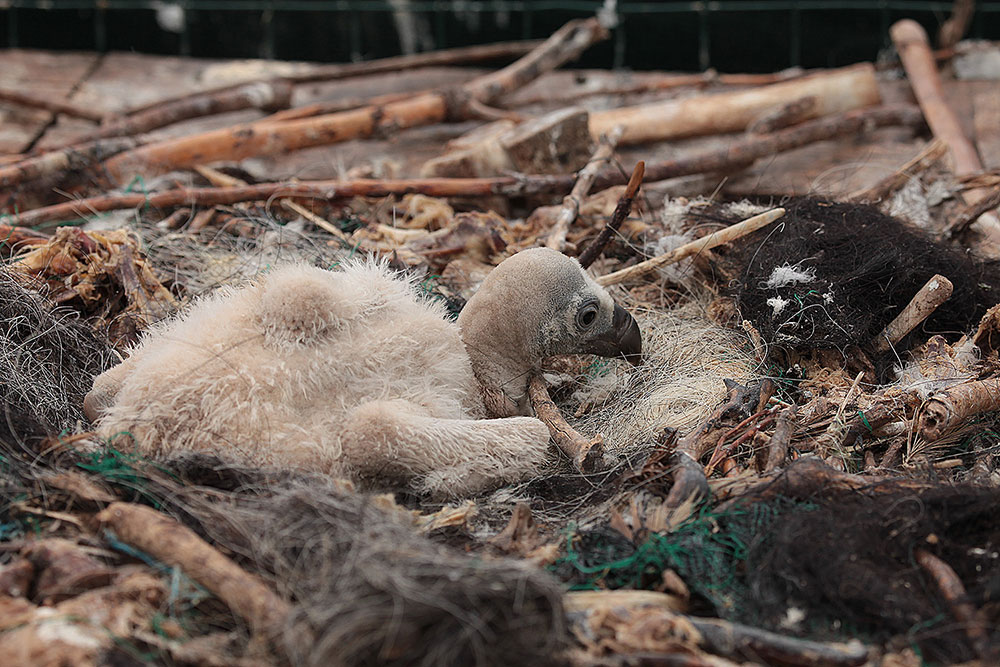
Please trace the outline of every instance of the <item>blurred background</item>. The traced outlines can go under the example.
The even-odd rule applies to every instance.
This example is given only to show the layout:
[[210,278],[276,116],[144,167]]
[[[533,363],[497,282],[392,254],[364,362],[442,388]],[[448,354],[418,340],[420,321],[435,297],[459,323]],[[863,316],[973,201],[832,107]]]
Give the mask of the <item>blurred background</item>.
[[[714,2],[602,2],[598,0],[337,0],[0,0],[0,46],[57,50],[117,51],[216,58],[259,58],[329,62],[355,61],[479,43],[546,37],[570,18],[592,15],[599,10],[615,14],[620,22],[613,39],[588,50],[578,64],[583,67],[678,70],[701,70],[711,67],[724,72],[770,72],[793,66],[830,67],[879,58],[888,48],[888,27],[905,16],[921,22],[932,37],[953,8],[951,0],[722,0]],[[1000,39],[1000,1],[978,2],[968,38]]]

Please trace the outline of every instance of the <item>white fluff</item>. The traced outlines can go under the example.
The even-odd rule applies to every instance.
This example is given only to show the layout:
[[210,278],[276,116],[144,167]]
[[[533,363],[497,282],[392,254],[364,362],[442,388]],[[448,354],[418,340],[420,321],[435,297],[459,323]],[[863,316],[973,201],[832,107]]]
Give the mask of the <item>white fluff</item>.
[[773,309],[772,317],[777,317],[783,310],[789,301],[780,297],[774,297],[767,299],[766,304]]
[[815,280],[816,276],[814,268],[810,268],[802,269],[799,264],[793,265],[786,264],[775,268],[765,284],[765,287],[773,289],[783,287],[794,284],[811,282]]

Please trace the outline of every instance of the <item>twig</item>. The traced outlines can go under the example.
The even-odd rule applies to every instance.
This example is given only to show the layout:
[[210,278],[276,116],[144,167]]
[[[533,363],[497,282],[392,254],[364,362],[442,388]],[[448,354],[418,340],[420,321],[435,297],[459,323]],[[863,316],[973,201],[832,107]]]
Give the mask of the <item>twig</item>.
[[199,94],[151,107],[141,112],[117,118],[84,137],[73,141],[73,144],[104,138],[136,135],[194,118],[198,118],[246,109],[259,109],[263,111],[274,111],[288,107],[291,101],[292,85],[286,81],[252,83],[217,92]]
[[393,103],[286,122],[243,125],[150,144],[108,160],[104,166],[112,179],[120,182],[138,173],[153,174],[204,163],[267,156],[310,147],[324,145],[450,120],[462,120],[470,117],[469,101],[489,105],[541,75],[576,57],[591,44],[607,37],[607,32],[596,19],[570,21],[534,50],[502,70],[473,80],[459,87],[430,93]]
[[0,101],[43,110],[99,123],[104,119],[105,113],[88,109],[66,102],[40,98],[17,91],[0,89]]
[[465,65],[471,63],[520,57],[538,47],[544,40],[526,40],[455,48],[354,63],[325,65],[311,68],[304,72],[288,74],[184,95],[159,101],[130,110],[129,115],[142,113],[155,107],[182,102],[193,97],[218,94],[249,84],[285,81],[297,84],[336,80],[382,73],[389,73],[424,67],[448,65]]
[[618,284],[627,280],[638,278],[661,267],[672,264],[720,245],[740,238],[772,223],[784,215],[785,209],[777,208],[754,216],[738,223],[681,246],[669,252],[624,269],[597,278],[597,283],[603,286]]
[[724,451],[723,446],[726,440],[755,421],[773,411],[766,409],[761,409],[724,433],[719,439],[711,457],[705,468],[705,473],[706,477],[710,476],[718,462],[724,457],[728,450]]
[[[950,148],[956,177],[983,171],[983,166],[972,142],[967,138],[955,113],[948,103],[943,91],[938,71],[930,49],[926,33],[918,23],[908,18],[894,24],[890,30],[890,35],[902,61],[911,85],[926,119],[935,137],[942,139]],[[979,217],[980,224],[994,250],[1000,249],[1000,221],[994,213],[987,213]],[[986,197],[989,193],[971,189],[964,194],[969,203],[974,203]]]
[[774,430],[769,443],[767,460],[764,468],[764,472],[772,471],[783,466],[787,457],[789,447],[795,428],[795,421],[797,414],[797,406],[793,405],[783,410],[778,414]]
[[977,655],[986,663],[992,662],[991,658],[995,657],[991,651],[987,620],[981,611],[976,609],[970,601],[964,586],[955,571],[946,562],[922,548],[917,548],[914,552],[915,561],[931,577],[955,618],[961,624]]
[[149,507],[116,501],[97,515],[97,520],[120,540],[150,555],[166,564],[182,568],[189,576],[212,592],[236,614],[247,621],[255,630],[270,633],[280,630],[288,619],[292,607],[255,576],[249,574],[190,530],[173,519]]
[[529,383],[529,398],[537,417],[545,423],[555,444],[571,459],[578,470],[585,473],[594,472],[603,464],[603,437],[599,434],[589,439],[579,433],[567,423],[550,397],[543,378],[537,375],[532,377]]
[[1000,188],[991,188],[988,195],[970,204],[961,210],[946,226],[944,233],[947,238],[953,238],[967,229],[973,223],[985,214],[996,209],[1000,204]]
[[947,146],[941,139],[935,138],[922,149],[917,155],[902,166],[896,171],[869,188],[859,190],[849,195],[848,200],[859,202],[878,202],[885,199],[907,184],[912,179],[938,162],[947,151]]
[[987,380],[974,381],[956,385],[934,395],[922,406],[918,426],[918,434],[926,441],[935,441],[945,433],[970,418],[983,413],[1000,410],[1000,378],[992,378]]
[[796,638],[725,620],[685,616],[702,636],[702,645],[708,650],[724,656],[738,656],[744,659],[774,664],[809,666],[824,665],[831,667],[852,667],[866,663],[869,656],[869,648],[859,642],[844,644],[824,643]]
[[577,180],[570,194],[565,197],[545,246],[563,252],[567,233],[569,228],[577,218],[583,199],[587,196],[600,168],[609,161],[615,149],[623,130],[620,126],[616,126],[609,134],[601,137],[599,144],[592,157],[585,167],[578,172]]
[[918,291],[907,305],[876,337],[874,342],[876,353],[886,353],[929,316],[952,295],[953,286],[949,279],[937,273]]
[[639,161],[634,168],[624,193],[619,199],[613,212],[608,222],[601,231],[598,236],[579,256],[579,263],[585,270],[600,256],[608,242],[618,231],[620,227],[631,212],[634,200],[637,194],[642,181],[646,163]]
[[971,23],[975,9],[975,0],[954,0],[952,12],[949,18],[941,24],[938,34],[938,49],[946,49],[954,47],[966,33]]

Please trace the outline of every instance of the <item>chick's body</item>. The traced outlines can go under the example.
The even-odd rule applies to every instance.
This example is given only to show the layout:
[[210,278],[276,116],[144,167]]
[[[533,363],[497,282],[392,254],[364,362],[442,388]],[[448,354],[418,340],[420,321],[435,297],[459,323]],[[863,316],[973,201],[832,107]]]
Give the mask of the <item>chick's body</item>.
[[[474,432],[450,435],[427,420],[479,420],[484,414],[480,392],[456,324],[447,320],[443,306],[418,296],[411,283],[392,276],[385,267],[370,262],[352,264],[335,273],[301,265],[277,270],[249,288],[223,290],[195,304],[184,316],[151,330],[125,363],[111,371],[99,432],[110,439],[127,431],[140,453],[158,457],[181,451],[223,452],[248,464],[290,467],[356,477],[405,478],[445,469],[453,476],[469,475],[481,464]],[[511,457],[508,473],[489,465],[502,478],[516,478],[541,462],[549,435],[543,424],[533,418],[504,419],[503,436],[514,441],[485,443],[495,455],[512,447],[522,455]],[[430,439],[420,432],[424,427],[438,430]]]

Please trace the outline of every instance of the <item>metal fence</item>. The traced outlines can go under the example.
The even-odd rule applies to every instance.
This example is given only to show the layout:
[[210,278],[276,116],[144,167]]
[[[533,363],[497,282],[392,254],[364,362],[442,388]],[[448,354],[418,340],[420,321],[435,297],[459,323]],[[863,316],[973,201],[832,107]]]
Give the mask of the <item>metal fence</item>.
[[[599,0],[0,0],[0,38],[7,37],[4,46],[56,49],[131,50],[182,55],[327,60],[355,60],[471,43],[544,36],[570,17],[592,15],[606,4]],[[596,65],[686,69],[771,70],[786,66],[827,66],[874,57],[886,43],[889,24],[904,16],[915,18],[932,31],[950,14],[953,2],[936,0],[720,0],[701,2],[615,2],[613,9],[620,21],[611,43],[598,52]],[[970,32],[973,37],[1000,38],[1000,1],[979,1]]]

